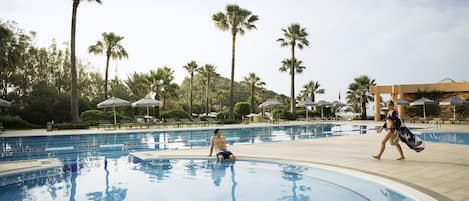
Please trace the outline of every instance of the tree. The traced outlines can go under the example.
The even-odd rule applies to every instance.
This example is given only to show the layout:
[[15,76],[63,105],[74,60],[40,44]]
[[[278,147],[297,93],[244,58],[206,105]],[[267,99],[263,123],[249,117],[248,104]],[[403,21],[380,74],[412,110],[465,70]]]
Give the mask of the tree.
[[310,96],[312,102],[315,102],[315,98],[317,94],[324,94],[325,92],[325,90],[324,89],[320,89],[320,85],[318,81],[310,81],[304,85],[303,88],[302,93],[306,95],[306,96]]
[[223,31],[230,31],[232,38],[232,48],[231,71],[230,98],[230,119],[234,119],[234,81],[235,59],[235,47],[236,37],[238,33],[244,35],[245,31],[248,30],[256,29],[255,22],[259,19],[257,15],[252,15],[251,11],[241,8],[235,4],[230,4],[226,6],[225,13],[219,12],[213,15],[212,18],[218,28]]
[[124,81],[127,86],[132,94],[134,99],[136,100],[144,97],[149,94],[150,90],[148,80],[148,75],[143,73],[137,73],[135,72]]
[[245,77],[244,78],[244,82],[249,86],[251,95],[250,100],[250,112],[253,113],[255,112],[255,98],[256,88],[260,88],[264,86],[266,83],[262,81],[261,80],[255,73],[249,73],[249,75]]
[[[79,4],[82,0],[73,0],[72,9],[71,35],[71,118],[72,122],[78,122],[79,120],[79,107],[78,98],[79,100],[78,94],[77,77],[76,56],[75,50],[76,34],[76,21],[77,11]],[[94,1],[100,4],[101,4],[101,0],[87,0],[90,1]]]
[[174,95],[175,91],[177,87],[172,82],[174,79],[174,71],[166,66],[165,66],[157,69],[157,72],[158,76],[161,80],[161,94],[163,97],[163,104],[162,108],[165,109],[166,107],[166,99],[168,95]]
[[189,63],[184,66],[184,67],[190,75],[190,84],[189,89],[190,93],[189,102],[189,113],[192,117],[193,109],[193,84],[194,72],[196,72],[198,68],[196,61],[190,61]]
[[206,86],[205,87],[206,92],[205,93],[205,112],[207,116],[209,112],[209,101],[211,85],[210,84],[213,77],[217,76],[216,69],[217,68],[213,65],[209,64],[205,64],[205,65],[201,67],[198,71],[202,76],[204,81],[205,81]]
[[251,112],[250,104],[246,102],[238,102],[237,104],[236,102],[235,108],[235,112],[241,116],[242,117],[244,117],[249,114],[250,110]]
[[296,63],[295,52],[295,48],[298,47],[301,51],[305,46],[309,46],[309,42],[307,39],[308,34],[305,28],[303,28],[298,24],[292,24],[285,29],[282,29],[284,37],[276,40],[280,43],[282,47],[290,46],[291,48],[290,73],[291,79],[291,83],[290,106],[290,112],[295,114],[296,101],[295,100],[295,70],[296,65],[300,66],[299,61],[297,65]]
[[228,91],[226,90],[221,90],[223,89],[216,91],[214,95],[214,99],[219,103],[219,112],[222,112],[223,110],[223,103],[226,98],[228,94]]
[[115,59],[119,59],[128,58],[128,55],[121,43],[124,38],[124,37],[116,35],[116,34],[112,32],[108,33],[104,32],[103,34],[102,32],[102,40],[97,41],[95,45],[92,45],[88,47],[88,52],[96,55],[100,55],[105,54],[106,56],[105,79],[104,88],[104,92],[105,98],[108,98],[108,75],[110,58]]
[[347,93],[347,97],[348,101],[347,102],[353,106],[358,107],[356,106],[360,105],[361,111],[361,119],[364,120],[367,118],[366,105],[368,102],[373,100],[373,96],[369,93],[369,90],[370,86],[376,86],[375,79],[372,79],[365,75],[363,75],[354,79],[354,82],[350,84]]

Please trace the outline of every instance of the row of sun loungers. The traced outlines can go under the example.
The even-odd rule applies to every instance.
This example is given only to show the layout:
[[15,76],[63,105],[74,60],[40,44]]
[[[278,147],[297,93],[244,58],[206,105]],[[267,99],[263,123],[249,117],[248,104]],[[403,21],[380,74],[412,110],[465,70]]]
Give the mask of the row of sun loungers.
[[192,120],[190,119],[184,118],[179,120],[173,119],[166,119],[163,121],[158,121],[160,120],[149,122],[132,122],[127,120],[123,120],[119,122],[115,125],[110,121],[100,121],[98,125],[98,128],[112,128],[116,127],[121,128],[121,127],[134,128],[142,128],[147,127],[145,128],[154,127],[172,127],[179,128],[177,127],[196,126],[200,126],[219,125],[223,125],[223,122],[211,118],[207,118],[205,122],[197,118]]

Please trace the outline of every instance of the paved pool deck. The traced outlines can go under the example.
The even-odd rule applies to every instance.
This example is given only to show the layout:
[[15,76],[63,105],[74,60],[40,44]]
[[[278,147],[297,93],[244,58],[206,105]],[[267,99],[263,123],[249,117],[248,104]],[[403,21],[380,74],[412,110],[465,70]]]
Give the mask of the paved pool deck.
[[[399,161],[395,160],[398,156],[397,150],[392,146],[388,145],[380,161],[376,160],[370,157],[377,153],[383,134],[372,133],[362,136],[346,136],[294,141],[244,145],[236,145],[228,147],[241,159],[274,160],[314,166],[320,165],[328,167],[348,170],[358,173],[382,178],[405,185],[431,196],[437,200],[455,200],[469,201],[469,146],[426,142],[426,149],[419,154],[402,145],[407,160]],[[122,130],[83,130],[47,132],[43,130],[19,131],[8,131],[0,135],[2,137],[50,135],[106,133],[152,131],[194,129],[211,129],[215,127],[204,127],[200,128],[159,128]],[[207,158],[208,148],[198,148],[189,150],[163,151],[137,152],[131,154],[145,160],[164,158]],[[469,125],[444,125],[440,128],[436,128],[432,125],[420,124],[409,124],[408,127],[419,127],[418,132],[469,132]],[[31,161],[0,162],[0,175],[5,171],[25,171],[29,168],[37,168],[39,159]],[[363,121],[351,121],[349,122],[326,122],[333,123],[359,125],[381,125],[381,122]],[[254,127],[261,126],[273,126],[266,124],[250,124],[248,125],[226,125],[220,128]],[[306,122],[296,122],[293,124],[303,124]],[[290,125],[286,123],[273,125]]]

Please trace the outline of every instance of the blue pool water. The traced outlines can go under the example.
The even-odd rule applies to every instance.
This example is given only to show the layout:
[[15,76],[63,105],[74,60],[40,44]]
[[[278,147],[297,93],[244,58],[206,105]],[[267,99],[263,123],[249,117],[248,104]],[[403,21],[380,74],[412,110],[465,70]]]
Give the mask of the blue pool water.
[[[213,130],[188,130],[184,131],[173,131],[169,132],[155,131],[135,133],[73,135],[53,136],[21,137],[0,137],[1,152],[0,159],[2,161],[24,160],[46,158],[58,158],[65,163],[76,163],[90,157],[101,156],[112,157],[127,156],[129,152],[174,149],[190,149],[196,147],[207,147],[209,144],[209,139],[213,134]],[[286,126],[230,129],[223,129],[221,130],[229,145],[260,143],[309,139],[348,135],[362,135],[368,133],[370,128],[365,126],[351,126],[328,124],[320,125]]]
[[239,161],[233,165],[228,162],[223,164],[210,160],[159,160],[143,162],[133,162],[130,157],[121,157],[109,160],[106,169],[102,158],[98,160],[91,160],[84,164],[73,167],[73,171],[64,175],[51,176],[22,183],[0,187],[0,200],[126,200],[153,200],[166,201],[189,200],[217,201],[238,200],[242,201],[281,200],[299,201],[320,200],[354,201],[383,200],[403,201],[412,200],[397,192],[382,185],[343,174],[316,168],[274,163],[247,161]]
[[[219,200],[227,200],[228,192],[233,186],[232,179],[236,180],[236,195],[231,199],[246,200],[256,199],[255,193],[273,198],[259,200],[318,200],[316,196],[325,196],[324,192],[336,192],[329,195],[340,200],[345,197],[355,200],[364,200],[375,198],[370,200],[407,200],[402,195],[374,183],[365,185],[361,188],[361,180],[330,172],[288,165],[288,171],[284,171],[284,165],[242,161],[233,166],[218,166],[210,161],[173,160],[169,161],[137,161],[128,154],[137,151],[179,149],[188,149],[207,146],[214,130],[185,130],[183,131],[152,131],[136,133],[118,133],[27,137],[0,137],[0,162],[9,161],[51,158],[57,158],[65,164],[62,168],[0,177],[0,200],[149,200],[148,196],[155,195],[160,200],[210,200],[215,194]],[[317,124],[313,125],[261,127],[253,128],[221,129],[229,145],[275,142],[322,138],[347,135],[363,135],[374,132],[375,127],[326,124]],[[469,144],[469,133],[424,133],[419,136],[426,141],[462,144]],[[195,199],[186,198],[187,194],[178,192],[196,192],[206,189],[218,192],[198,194],[192,196],[209,196]],[[260,183],[256,185],[249,184],[253,180]],[[105,158],[107,162],[106,171],[104,167]],[[225,173],[221,173],[218,169],[225,169]],[[249,176],[251,173],[260,177]],[[269,191],[269,187],[276,191]],[[232,177],[232,172],[237,175]],[[174,185],[162,185],[161,183]]]

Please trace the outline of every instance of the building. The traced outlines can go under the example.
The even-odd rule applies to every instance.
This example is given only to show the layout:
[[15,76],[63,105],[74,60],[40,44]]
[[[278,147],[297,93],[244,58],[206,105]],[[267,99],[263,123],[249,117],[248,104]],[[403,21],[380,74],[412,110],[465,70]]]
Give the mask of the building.
[[[463,99],[469,98],[469,82],[457,82],[449,78],[446,78],[437,83],[427,84],[404,84],[398,85],[376,86],[370,86],[370,92],[374,97],[374,121],[380,121],[381,119],[380,111],[381,111],[380,99],[380,95],[385,94],[389,94],[394,101],[398,99],[406,100],[410,102],[415,101],[415,93],[423,91],[437,91],[445,93],[447,97],[456,96]],[[406,106],[397,106],[398,112],[402,118],[406,118],[407,116],[405,109]]]

